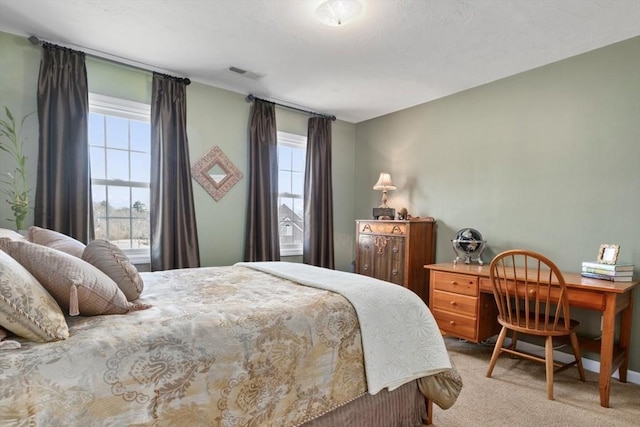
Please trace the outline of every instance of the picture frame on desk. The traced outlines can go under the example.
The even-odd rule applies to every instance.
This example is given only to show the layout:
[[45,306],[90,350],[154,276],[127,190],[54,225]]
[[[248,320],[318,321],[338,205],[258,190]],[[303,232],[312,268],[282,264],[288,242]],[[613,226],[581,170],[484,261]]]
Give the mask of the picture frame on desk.
[[603,264],[616,265],[618,257],[620,248],[620,246],[615,244],[601,244],[598,255],[597,262]]

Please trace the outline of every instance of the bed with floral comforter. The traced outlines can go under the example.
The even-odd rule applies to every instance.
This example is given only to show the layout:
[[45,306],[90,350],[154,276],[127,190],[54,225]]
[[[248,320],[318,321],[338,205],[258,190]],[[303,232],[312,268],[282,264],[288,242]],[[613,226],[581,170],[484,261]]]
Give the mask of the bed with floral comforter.
[[[376,340],[376,332],[363,334],[356,306],[337,291],[315,288],[312,283],[298,284],[286,278],[241,264],[234,266],[176,270],[141,274],[146,286],[138,302],[151,305],[150,309],[118,315],[68,317],[69,339],[45,343],[22,341],[20,349],[0,351],[0,425],[129,426],[299,426],[368,393],[374,394],[370,383],[376,373],[365,365],[367,340]],[[422,342],[426,338],[434,354],[425,357],[425,367],[415,370],[415,377],[432,377],[447,387],[431,386],[431,398],[444,407],[452,406],[460,384],[448,384],[456,375],[450,364],[439,332],[433,321],[433,328],[421,332],[414,340]],[[403,373],[392,373],[399,381],[388,380],[386,388],[392,389],[408,381]],[[374,280],[349,273],[339,273],[345,278],[357,276],[358,280]],[[425,305],[425,319],[432,318]],[[400,354],[409,348],[394,348]]]

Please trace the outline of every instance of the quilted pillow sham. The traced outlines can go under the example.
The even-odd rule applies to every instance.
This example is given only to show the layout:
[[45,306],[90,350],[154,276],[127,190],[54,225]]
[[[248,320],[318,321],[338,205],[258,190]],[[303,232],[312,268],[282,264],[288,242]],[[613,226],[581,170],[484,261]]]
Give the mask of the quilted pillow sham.
[[90,264],[69,254],[44,246],[27,242],[4,240],[3,245],[8,253],[23,266],[42,284],[58,303],[64,312],[68,312],[70,316],[79,315],[88,316],[104,314],[124,314],[134,309],[145,308],[134,305],[128,302],[125,296],[114,281],[105,274]]
[[129,260],[125,253],[116,245],[106,240],[98,239],[89,243],[86,247],[82,255],[82,259],[94,266],[111,278],[115,282],[126,297],[128,301],[132,301],[138,298],[142,294],[144,283],[135,266]]
[[68,327],[64,316],[59,306],[52,296],[48,293],[33,275],[8,254],[0,249],[0,326],[1,326],[19,336],[35,342],[45,342],[61,340],[69,337]]
[[28,241],[58,250],[74,256],[81,259],[85,246],[85,244],[71,237],[59,232],[34,226],[28,228]]

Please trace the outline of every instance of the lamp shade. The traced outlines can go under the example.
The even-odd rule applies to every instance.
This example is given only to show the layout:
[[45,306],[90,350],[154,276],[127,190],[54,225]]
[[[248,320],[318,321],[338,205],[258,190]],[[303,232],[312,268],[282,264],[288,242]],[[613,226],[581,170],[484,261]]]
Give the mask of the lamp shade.
[[389,173],[381,173],[378,180],[373,187],[374,190],[395,190],[396,188],[393,183],[392,181]]

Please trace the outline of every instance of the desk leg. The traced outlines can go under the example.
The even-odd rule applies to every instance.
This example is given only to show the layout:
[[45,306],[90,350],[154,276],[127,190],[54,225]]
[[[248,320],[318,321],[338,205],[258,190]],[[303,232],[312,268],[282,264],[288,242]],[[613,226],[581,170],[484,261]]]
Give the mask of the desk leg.
[[603,315],[603,325],[601,342],[599,384],[601,406],[609,408],[609,401],[613,359],[613,353],[615,337],[616,294],[612,293],[606,293],[605,308]]
[[619,378],[621,382],[626,383],[627,381],[627,375],[629,359],[630,342],[632,318],[633,306],[633,289],[629,294],[629,305],[622,311],[621,318],[621,325],[619,343],[619,347],[623,354],[623,358],[619,368]]

